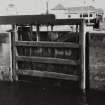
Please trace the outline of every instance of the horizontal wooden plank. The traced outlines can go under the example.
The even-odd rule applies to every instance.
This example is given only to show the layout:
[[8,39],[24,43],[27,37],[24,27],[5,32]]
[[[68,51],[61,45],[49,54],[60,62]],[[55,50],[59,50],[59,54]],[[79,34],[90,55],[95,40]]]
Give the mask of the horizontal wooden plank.
[[67,80],[78,81],[79,80],[79,76],[75,75],[70,75],[61,73],[51,72],[45,71],[31,70],[17,70],[17,74],[23,75],[34,76],[39,77],[52,78],[63,79]]
[[7,16],[0,16],[0,24],[43,24],[41,25],[46,24],[53,24],[55,20],[55,16],[53,14],[50,14],[46,15],[21,15]]
[[23,61],[36,62],[44,63],[57,64],[71,65],[77,66],[75,65],[79,65],[79,62],[75,60],[71,60],[65,59],[56,58],[42,57],[36,57],[30,56],[32,57],[28,56],[16,56],[16,60],[19,61]]
[[40,47],[52,47],[59,48],[57,47],[62,48],[79,48],[79,44],[74,43],[70,42],[52,42],[42,41],[38,42],[32,41],[16,41],[15,44],[17,46],[27,46]]

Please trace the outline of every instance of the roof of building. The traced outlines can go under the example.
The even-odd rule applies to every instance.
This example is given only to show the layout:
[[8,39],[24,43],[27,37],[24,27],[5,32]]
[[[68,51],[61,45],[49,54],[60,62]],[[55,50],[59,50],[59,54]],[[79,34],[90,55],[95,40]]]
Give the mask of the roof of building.
[[63,5],[59,4],[55,6],[52,10],[66,10],[66,9]]
[[94,11],[96,9],[92,6],[82,6],[84,7],[80,6],[82,7],[69,7],[67,8],[69,13],[76,13],[88,11]]
[[103,14],[104,12],[102,8],[96,9],[95,7],[91,6],[87,6],[73,7],[64,7],[63,5],[59,4],[52,9],[53,10],[69,10],[66,12],[71,13],[78,13],[83,12],[83,13],[88,11],[89,12],[96,12],[100,14]]
[[100,13],[104,13],[103,9],[99,8],[99,9],[94,8],[96,7],[90,6],[82,6],[84,7],[80,6],[82,7],[68,7],[67,9],[69,13],[78,13],[83,12],[83,13],[88,11],[89,12],[96,12],[102,14]]

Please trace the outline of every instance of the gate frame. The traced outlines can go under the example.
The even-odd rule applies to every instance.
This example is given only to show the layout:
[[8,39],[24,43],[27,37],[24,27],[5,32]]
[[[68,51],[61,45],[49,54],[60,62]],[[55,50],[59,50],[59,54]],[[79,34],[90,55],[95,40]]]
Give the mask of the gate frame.
[[[52,25],[50,26],[59,25],[75,25],[80,26],[79,38],[80,52],[80,64],[81,72],[80,83],[80,87],[84,94],[85,93],[86,93],[87,84],[86,83],[86,77],[87,79],[86,73],[87,69],[86,64],[86,33],[85,26],[86,28],[85,20],[83,19],[55,19],[55,16],[53,15],[25,15],[21,16],[0,16],[0,24],[5,25],[11,24],[12,26],[12,32],[11,37],[12,43],[11,41],[12,45],[12,66],[13,80],[16,81],[18,80],[16,72],[16,48],[15,43],[17,35],[17,30],[16,25],[19,24],[25,24],[36,25],[37,27],[37,35],[39,35],[39,26],[42,25]],[[38,39],[36,40],[39,40],[39,36]]]

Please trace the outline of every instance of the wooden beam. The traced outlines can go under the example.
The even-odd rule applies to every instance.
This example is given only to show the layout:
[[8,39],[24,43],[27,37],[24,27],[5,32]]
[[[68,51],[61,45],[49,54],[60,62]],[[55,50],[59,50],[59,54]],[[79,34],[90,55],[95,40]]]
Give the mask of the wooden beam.
[[49,47],[54,48],[52,47],[57,48],[79,48],[79,44],[74,43],[70,42],[46,42],[42,41],[38,42],[32,41],[16,41],[15,44],[17,46],[27,46],[32,47],[30,46],[37,47]]
[[51,32],[53,32],[53,25],[51,25]]
[[7,16],[0,16],[0,24],[12,24],[10,25],[21,24],[19,25],[23,24],[21,25],[28,24],[37,24],[44,25],[49,24],[53,24],[55,20],[55,16],[53,14],[49,14],[47,15],[21,15]]
[[79,38],[80,50],[81,48],[80,53],[80,71],[81,69],[80,81],[81,95],[80,100],[82,105],[87,105],[88,101],[87,100],[87,81],[86,80],[87,76],[86,72],[87,73],[86,69],[87,70],[86,66],[87,68],[86,61],[87,60],[86,57],[87,59],[86,54],[86,24],[84,19],[81,23],[80,28],[80,33]]
[[40,26],[38,25],[36,25],[36,40],[37,42],[40,41]]
[[53,78],[61,79],[68,80],[79,81],[79,76],[75,75],[70,75],[61,73],[51,72],[45,71],[31,70],[17,70],[17,73],[21,75],[35,76],[38,77]]
[[86,64],[86,93],[90,92],[89,91],[90,85],[90,78],[89,80],[90,76],[89,75],[90,73],[89,68],[90,70],[89,59],[89,51],[90,53],[89,49],[90,47],[89,43],[90,45],[89,40],[90,42],[89,38],[90,36],[88,32],[86,34],[86,60],[85,58]]
[[57,64],[70,65],[74,65],[75,66],[79,65],[79,62],[75,60],[71,60],[65,59],[56,58],[42,57],[36,57],[30,56],[32,57],[26,56],[17,56],[16,59],[18,61],[23,61],[36,62],[44,63]]
[[16,25],[13,25],[13,31],[11,33],[11,43],[12,57],[12,72],[13,80],[17,81],[18,79],[16,73],[16,49],[15,45],[16,35]]
[[82,90],[85,91],[86,87],[86,57],[85,59],[86,55],[86,30],[85,32],[86,26],[84,19],[81,23],[80,28],[79,42],[80,46],[80,63],[81,75],[81,79],[80,83],[81,81],[80,85]]

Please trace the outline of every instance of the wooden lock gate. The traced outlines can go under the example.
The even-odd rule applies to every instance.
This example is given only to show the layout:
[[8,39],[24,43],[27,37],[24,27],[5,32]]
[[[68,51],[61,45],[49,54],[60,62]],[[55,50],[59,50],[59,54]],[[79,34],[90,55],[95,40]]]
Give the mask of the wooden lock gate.
[[[87,68],[86,61],[86,55],[87,57],[86,50],[86,40],[85,21],[82,19],[55,19],[54,15],[24,15],[22,16],[0,16],[0,24],[10,24],[14,27],[13,28],[11,32],[12,46],[12,66],[13,80],[18,80],[18,76],[21,75],[35,76],[39,77],[52,78],[64,79],[67,80],[80,81],[80,87],[83,91],[86,90],[86,77]],[[62,31],[58,31],[60,32],[54,31],[54,27],[57,26],[64,26],[66,25],[72,27],[73,26],[75,25],[74,32],[71,27],[70,30],[66,31]],[[43,26],[47,26],[47,30],[46,31],[42,31],[39,29]],[[66,35],[63,36],[62,33]],[[49,29],[48,29],[50,26],[50,32]]]

